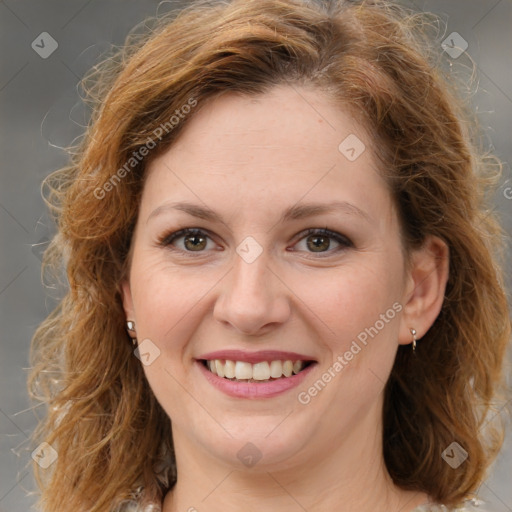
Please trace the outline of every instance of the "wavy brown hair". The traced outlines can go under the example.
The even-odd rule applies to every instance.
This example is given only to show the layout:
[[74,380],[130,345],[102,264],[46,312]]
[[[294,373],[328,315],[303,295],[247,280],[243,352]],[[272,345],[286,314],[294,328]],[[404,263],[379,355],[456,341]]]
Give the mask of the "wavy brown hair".
[[[383,423],[384,458],[388,471],[397,487],[425,492],[441,504],[454,505],[473,494],[502,444],[503,426],[488,420],[495,411],[496,398],[510,393],[502,376],[510,334],[510,320],[503,276],[504,232],[489,205],[489,192],[497,182],[502,165],[488,154],[467,103],[453,88],[453,77],[443,67],[436,19],[384,1],[331,2],[288,0],[236,0],[229,2],[197,2],[176,14],[155,17],[145,34],[129,37],[124,47],[95,67],[83,82],[93,110],[85,135],[72,149],[70,165],[51,174],[44,182],[43,194],[55,217],[58,231],[44,256],[43,267],[55,280],[65,267],[66,290],[57,307],[39,327],[32,340],[29,393],[49,406],[33,435],[34,446],[45,440],[58,452],[58,459],[46,470],[33,463],[38,485],[42,490],[39,504],[44,512],[116,510],[124,501],[159,502],[176,481],[170,420],[152,393],[126,331],[120,284],[128,271],[130,246],[147,164],[169,147],[194,115],[210,98],[223,93],[262,94],[277,84],[308,85],[328,95],[365,127],[373,142],[372,148],[398,211],[404,252],[408,257],[430,234],[444,239],[450,250],[449,278],[441,312],[413,355],[409,347],[400,346],[385,392]],[[441,457],[442,451],[455,440],[470,454],[464,464],[453,470]],[[193,101],[198,103],[176,123],[168,121]],[[155,136],[163,125],[168,127],[160,137]]]

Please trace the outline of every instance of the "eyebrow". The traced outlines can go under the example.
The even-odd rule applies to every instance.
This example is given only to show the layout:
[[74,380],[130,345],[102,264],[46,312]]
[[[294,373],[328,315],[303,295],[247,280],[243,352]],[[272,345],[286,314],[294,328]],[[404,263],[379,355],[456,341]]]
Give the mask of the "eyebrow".
[[[359,216],[368,222],[372,222],[371,218],[368,213],[362,210],[353,204],[345,201],[335,201],[327,203],[304,203],[295,205],[284,211],[279,220],[280,223],[292,220],[298,220],[322,214],[337,212],[343,212],[347,214]],[[148,217],[147,222],[152,218],[165,212],[172,210],[176,210],[184,212],[194,217],[204,220],[226,224],[221,215],[207,207],[187,202],[173,202],[169,203],[165,203],[156,208]]]

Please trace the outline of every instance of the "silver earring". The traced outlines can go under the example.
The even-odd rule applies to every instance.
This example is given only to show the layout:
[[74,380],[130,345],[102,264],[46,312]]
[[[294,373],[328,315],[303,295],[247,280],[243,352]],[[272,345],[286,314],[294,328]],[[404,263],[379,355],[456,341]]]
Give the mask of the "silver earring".
[[413,351],[415,354],[416,346],[416,341],[417,341],[416,337],[417,331],[413,328],[411,328],[410,331],[413,337],[412,346]]
[[[135,323],[132,321],[127,321],[126,324],[127,330],[131,332],[131,333],[135,333]],[[132,343],[135,347],[137,345],[137,341],[136,337],[131,337]]]

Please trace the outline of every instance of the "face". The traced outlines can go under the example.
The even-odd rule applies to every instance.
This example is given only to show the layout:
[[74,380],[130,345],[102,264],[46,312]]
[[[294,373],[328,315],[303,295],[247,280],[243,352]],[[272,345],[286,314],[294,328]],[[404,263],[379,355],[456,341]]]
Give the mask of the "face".
[[127,318],[135,321],[138,341],[146,359],[143,370],[156,397],[171,419],[176,447],[193,446],[198,456],[241,467],[246,451],[263,458],[257,464],[263,468],[289,467],[326,456],[336,439],[366,440],[380,429],[383,391],[404,331],[402,308],[410,290],[402,253],[397,218],[387,186],[377,172],[371,144],[363,130],[337,105],[320,91],[282,86],[262,95],[245,97],[229,93],[210,102],[197,112],[175,144],[149,166],[133,238],[133,258],[128,278],[123,284],[123,300]]

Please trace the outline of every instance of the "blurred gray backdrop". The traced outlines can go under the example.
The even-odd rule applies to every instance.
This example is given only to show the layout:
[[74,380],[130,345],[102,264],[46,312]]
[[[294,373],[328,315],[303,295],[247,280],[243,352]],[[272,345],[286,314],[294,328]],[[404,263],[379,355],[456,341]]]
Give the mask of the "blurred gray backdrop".
[[[82,133],[86,112],[80,104],[75,84],[110,44],[122,44],[128,31],[143,19],[176,5],[154,0],[0,0],[0,170],[0,323],[0,512],[22,512],[29,511],[36,498],[27,493],[35,488],[29,464],[31,453],[26,442],[36,423],[37,407],[30,403],[26,391],[29,343],[36,327],[56,304],[40,283],[41,254],[53,232],[40,195],[41,180],[51,171],[67,163],[67,154],[61,149]],[[512,0],[403,0],[406,5],[439,14],[447,24],[445,49],[453,61],[469,63],[468,53],[477,64],[479,87],[472,101],[496,154],[506,162],[512,161]],[[512,443],[511,428],[504,447],[489,479],[480,488],[480,494],[498,512],[512,511]],[[507,163],[493,205],[500,213],[508,233],[512,233],[512,174]],[[507,290],[512,290],[510,263],[507,269]],[[454,48],[467,44],[467,51],[459,56]]]

